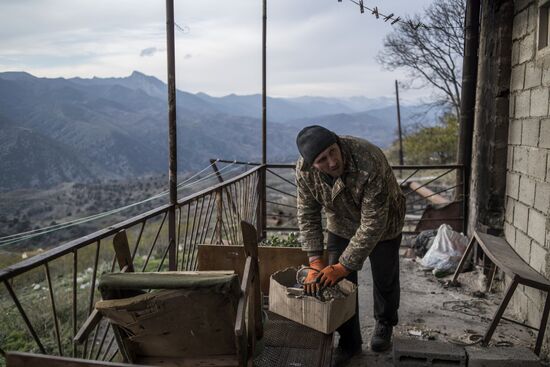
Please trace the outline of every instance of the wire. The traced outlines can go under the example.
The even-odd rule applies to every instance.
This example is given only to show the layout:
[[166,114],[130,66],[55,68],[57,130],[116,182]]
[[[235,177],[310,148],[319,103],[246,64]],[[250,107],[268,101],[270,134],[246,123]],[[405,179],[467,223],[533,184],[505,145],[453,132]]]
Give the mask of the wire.
[[[450,26],[444,27],[439,27],[431,25],[428,25],[422,22],[415,23],[411,20],[405,20],[398,16],[396,18],[394,13],[387,15],[384,14],[379,11],[377,6],[370,8],[364,5],[363,0],[348,0],[359,7],[360,13],[364,14],[364,10],[368,10],[376,19],[380,19],[386,22],[391,21],[390,24],[393,25],[397,23],[405,24],[412,28],[415,31],[422,27],[428,30],[431,29],[436,29],[440,30],[445,29],[463,29],[463,27],[454,27]],[[337,1],[341,3],[341,0]]]
[[[66,222],[61,223],[50,226],[37,229],[7,236],[0,237],[0,247],[4,247],[12,244],[33,238],[49,233],[68,228],[108,216],[162,197],[168,194],[168,189],[162,192],[141,201],[100,213]],[[191,187],[212,177],[213,176],[226,170],[230,167],[235,165],[235,161],[223,167],[216,172],[208,174],[208,175],[186,185],[185,184],[198,175],[218,162],[220,160],[216,160],[206,167],[193,175],[178,185],[178,190]],[[226,174],[240,168],[237,166],[226,172]]]

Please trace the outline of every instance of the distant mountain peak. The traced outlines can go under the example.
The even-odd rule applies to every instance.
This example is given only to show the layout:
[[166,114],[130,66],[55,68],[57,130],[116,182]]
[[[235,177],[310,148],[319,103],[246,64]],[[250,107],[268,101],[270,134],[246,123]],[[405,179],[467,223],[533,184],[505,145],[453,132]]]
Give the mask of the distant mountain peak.
[[0,77],[1,79],[10,80],[21,80],[36,79],[36,77],[31,74],[27,72],[21,71],[10,71],[6,72],[2,72],[0,73]]

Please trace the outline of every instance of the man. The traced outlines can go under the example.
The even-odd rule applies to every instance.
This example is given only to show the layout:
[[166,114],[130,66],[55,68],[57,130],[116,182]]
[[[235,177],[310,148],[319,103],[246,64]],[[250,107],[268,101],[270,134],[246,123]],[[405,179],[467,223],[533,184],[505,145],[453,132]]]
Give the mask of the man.
[[[366,140],[345,136],[340,137],[327,129],[317,125],[304,128],[297,136],[297,145],[301,156],[296,167],[298,222],[301,234],[302,248],[308,254],[310,266],[317,271],[310,271],[305,282],[305,292],[312,295],[322,287],[332,285],[345,278],[357,284],[357,271],[361,269],[366,258],[370,259],[373,280],[374,314],[376,325],[371,341],[371,350],[379,352],[390,348],[393,326],[397,324],[400,292],[399,281],[399,250],[405,210],[405,199],[388,162],[381,150]],[[362,343],[358,308],[356,314],[339,328],[340,340],[336,354],[345,360],[360,352]],[[322,208],[326,214],[328,235],[327,239],[328,265],[323,260],[323,232],[321,218]]]

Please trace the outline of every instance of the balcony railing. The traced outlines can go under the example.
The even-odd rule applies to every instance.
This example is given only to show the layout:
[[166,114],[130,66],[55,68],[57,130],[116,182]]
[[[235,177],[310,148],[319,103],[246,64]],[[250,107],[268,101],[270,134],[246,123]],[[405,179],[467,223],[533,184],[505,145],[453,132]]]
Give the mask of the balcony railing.
[[[175,269],[168,269],[169,244],[166,220],[171,205],[164,205],[135,217],[57,247],[13,265],[0,271],[0,280],[4,285],[0,306],[0,317],[3,328],[0,332],[0,349],[11,350],[111,361],[117,357],[118,351],[113,333],[107,321],[100,322],[82,345],[72,339],[93,310],[94,304],[98,300],[97,279],[103,273],[115,271],[116,260],[112,244],[114,235],[124,229],[127,234],[136,271],[193,270],[197,268],[198,244],[242,244],[239,226],[240,220],[245,220],[268,232],[280,232],[297,231],[296,212],[296,191],[293,164],[270,164],[265,166],[252,163],[237,162],[252,167],[239,176],[223,181],[216,185],[179,200],[176,206],[176,230]],[[463,183],[456,184],[456,173],[463,169],[461,165],[442,165],[438,166],[397,166],[393,168],[407,198],[407,214],[405,231],[413,233],[424,224],[452,221],[465,223],[465,203],[463,199],[455,200],[455,192]],[[445,207],[445,203],[458,203],[461,211],[450,216],[423,218],[429,204]]]

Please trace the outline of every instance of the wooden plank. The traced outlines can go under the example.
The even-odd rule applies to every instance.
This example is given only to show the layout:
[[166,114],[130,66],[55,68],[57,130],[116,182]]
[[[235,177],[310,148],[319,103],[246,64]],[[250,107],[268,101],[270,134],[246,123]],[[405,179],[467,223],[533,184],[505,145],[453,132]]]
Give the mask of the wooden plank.
[[[308,264],[307,254],[299,248],[279,247],[258,247],[258,254],[261,290],[265,295],[269,294],[269,279],[271,275],[277,271],[290,267],[298,267],[303,264]],[[242,278],[245,260],[244,246],[214,245],[198,245],[198,270],[223,270],[232,269]]]
[[115,234],[113,240],[113,244],[116,257],[120,270],[127,266],[127,272],[134,272],[134,269],[131,252],[129,247],[127,235],[125,230],[122,230]]
[[30,366],[51,367],[118,367],[141,366],[147,366],[145,365],[140,365],[90,360],[46,355],[18,352],[6,352],[6,363],[7,367],[26,367]]
[[510,245],[502,238],[475,231],[474,235],[485,253],[499,268],[509,275],[518,275],[520,283],[526,284],[539,289],[550,290],[550,281],[536,271],[520,257]]

